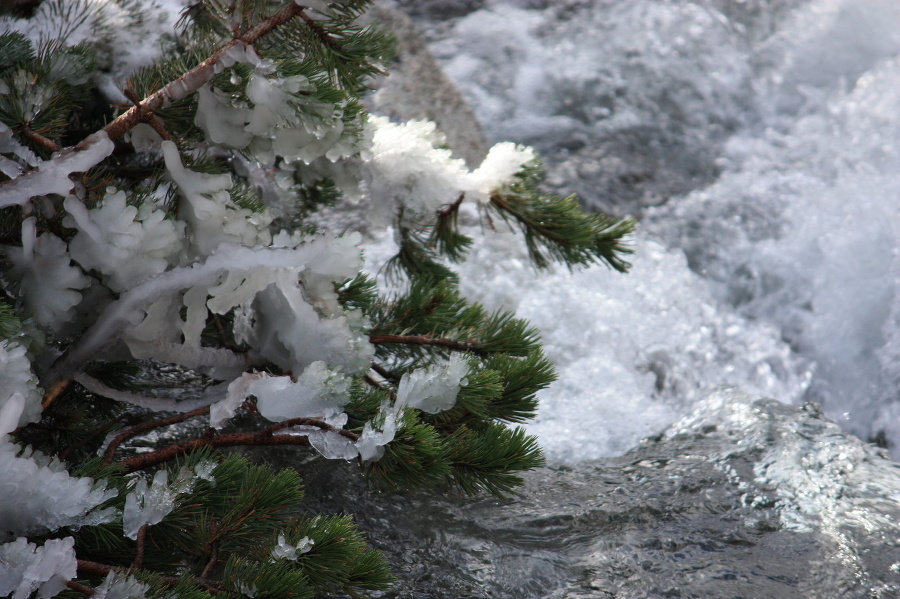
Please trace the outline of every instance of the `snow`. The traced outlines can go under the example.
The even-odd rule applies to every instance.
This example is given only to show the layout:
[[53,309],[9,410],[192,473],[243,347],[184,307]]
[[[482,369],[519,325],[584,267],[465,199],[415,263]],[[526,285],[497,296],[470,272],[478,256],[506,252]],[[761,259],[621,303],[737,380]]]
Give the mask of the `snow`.
[[19,537],[13,542],[0,545],[0,594],[15,599],[28,599],[35,591],[40,599],[46,599],[54,596],[66,588],[65,583],[75,578],[77,571],[77,562],[74,549],[74,538],[48,539],[41,547],[29,542],[25,537]]
[[518,145],[508,142],[495,144],[489,151],[481,165],[471,173],[472,186],[474,187],[475,197],[482,202],[487,202],[492,191],[500,191],[514,179],[514,175],[522,170],[522,166],[535,162],[538,157],[535,151],[530,147]]

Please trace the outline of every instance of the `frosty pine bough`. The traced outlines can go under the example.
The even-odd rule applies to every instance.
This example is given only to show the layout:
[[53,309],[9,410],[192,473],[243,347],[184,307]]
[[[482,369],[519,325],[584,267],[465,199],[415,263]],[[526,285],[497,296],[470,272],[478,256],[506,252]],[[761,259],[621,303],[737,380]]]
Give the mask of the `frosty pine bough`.
[[[543,462],[535,440],[515,425],[535,415],[535,393],[555,378],[532,328],[509,313],[491,313],[459,296],[453,266],[477,240],[458,226],[460,215],[479,216],[487,233],[500,226],[519,229],[529,254],[539,268],[556,259],[570,266],[600,261],[625,271],[623,240],[634,224],[580,211],[576,201],[539,192],[539,163],[531,148],[499,143],[474,171],[453,156],[431,123],[397,123],[367,114],[358,100],[373,76],[390,69],[390,36],[355,23],[369,1],[293,2],[209,0],[188,5],[175,23],[172,0],[46,0],[12,6],[0,20],[0,381],[0,595],[27,596],[164,597],[252,596],[309,597],[385,588],[391,578],[381,556],[368,548],[348,517],[304,515],[299,473],[256,465],[227,448],[285,445],[356,463],[375,488],[451,487],[465,493],[507,494],[519,481],[516,473]],[[391,290],[363,273],[363,236],[351,227],[323,225],[322,216],[345,205],[364,215],[355,222],[395,228],[398,252],[390,262]],[[152,445],[134,443],[150,434]]]

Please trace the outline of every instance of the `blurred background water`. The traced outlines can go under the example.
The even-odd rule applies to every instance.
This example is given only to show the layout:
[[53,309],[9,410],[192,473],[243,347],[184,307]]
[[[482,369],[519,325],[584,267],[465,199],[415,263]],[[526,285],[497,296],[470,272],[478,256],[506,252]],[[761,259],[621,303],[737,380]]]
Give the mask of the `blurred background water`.
[[546,159],[548,186],[562,193],[577,192],[588,207],[641,218],[631,273],[623,277],[600,267],[577,273],[556,272],[532,281],[533,271],[514,260],[500,261],[502,240],[475,251],[465,284],[470,295],[493,306],[507,306],[538,325],[561,372],[561,382],[543,396],[542,414],[534,428],[555,458],[569,460],[618,454],[682,416],[714,386],[732,385],[791,404],[814,401],[847,431],[895,451],[900,445],[900,311],[897,300],[900,209],[900,4],[892,0],[562,0],[466,0],[427,2],[397,2],[417,18],[439,63],[472,105],[489,139],[533,144]]

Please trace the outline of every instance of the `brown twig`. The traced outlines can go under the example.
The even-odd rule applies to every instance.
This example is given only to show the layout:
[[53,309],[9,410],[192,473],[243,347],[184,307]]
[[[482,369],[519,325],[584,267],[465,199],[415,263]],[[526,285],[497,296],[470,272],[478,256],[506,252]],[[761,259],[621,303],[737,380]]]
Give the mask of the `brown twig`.
[[116,450],[123,443],[134,436],[153,429],[178,423],[189,419],[195,417],[209,414],[210,406],[205,406],[192,411],[179,414],[166,418],[148,421],[143,422],[122,432],[111,441],[104,454],[104,464],[111,464],[114,458]]
[[[84,574],[98,576],[106,576],[112,572],[127,573],[130,569],[122,567],[109,565],[87,560],[77,559],[77,572]],[[222,587],[211,582],[197,577],[192,577],[189,579],[194,585],[216,593],[226,593],[234,596],[236,594],[227,590]],[[181,583],[182,578],[173,576],[163,576],[158,578],[170,586],[175,586]]]
[[309,426],[316,427],[322,430],[333,432],[345,437],[353,441],[359,440],[359,435],[345,429],[334,427],[319,419],[313,418],[293,418],[278,423],[267,429],[272,433],[289,428],[297,426]]
[[377,381],[369,375],[365,375],[363,378],[365,382],[374,388],[383,392],[387,393],[392,399],[396,399],[396,394],[393,390],[386,387]]
[[23,126],[19,131],[26,139],[52,152],[56,152],[63,148],[59,144],[35,131],[27,126]]
[[87,560],[77,559],[77,571],[85,574],[101,576],[105,576],[117,568],[112,566]]
[[81,593],[88,597],[93,596],[95,589],[89,586],[70,580],[65,583],[67,587],[71,589]]
[[278,434],[274,433],[296,426],[311,426],[338,434],[356,442],[360,436],[352,432],[332,426],[319,419],[311,418],[294,418],[277,423],[262,431],[247,433],[213,434],[180,442],[152,452],[125,459],[119,462],[126,474],[169,461],[201,448],[215,448],[245,446],[271,446],[286,445],[309,446],[308,438],[304,435]]
[[218,541],[213,541],[210,545],[209,558],[203,570],[199,576],[202,579],[207,579],[218,561],[219,551],[219,545]]
[[[159,136],[164,140],[172,140],[171,136],[165,128],[164,124],[161,119],[152,112],[144,114],[143,121],[150,125]],[[130,86],[122,90],[124,95],[140,110],[141,99],[135,91]]]
[[309,446],[309,441],[305,436],[293,435],[273,435],[267,431],[252,433],[236,433],[197,438],[174,444],[156,451],[135,456],[121,461],[125,473],[133,472],[172,460],[202,448],[215,448],[245,446],[269,446],[286,445]]
[[473,343],[463,342],[450,339],[440,338],[418,335],[400,335],[383,334],[370,336],[369,341],[374,344],[404,344],[413,345],[436,346],[442,347],[453,350],[470,352],[479,355],[486,355],[486,352]]
[[453,203],[443,206],[438,212],[438,217],[441,219],[445,219],[456,213],[459,208],[464,200],[465,196],[465,192],[461,192],[458,198]]
[[141,568],[143,563],[146,536],[149,525],[145,523],[138,529],[136,541],[136,554],[132,564],[132,568],[137,569]]
[[77,443],[71,445],[61,452],[58,457],[61,461],[65,461],[74,451],[83,447],[95,439],[105,434],[121,420],[122,415],[111,420],[104,425],[87,436]]
[[[168,102],[177,101],[193,93],[212,78],[217,64],[233,47],[253,43],[276,28],[303,13],[303,7],[291,1],[279,11],[240,36],[233,39],[224,45],[197,66],[147,97],[108,124],[104,129],[110,139],[117,139],[139,122],[143,122],[147,115],[153,113]],[[76,150],[82,150],[86,147],[84,140],[76,146]]]

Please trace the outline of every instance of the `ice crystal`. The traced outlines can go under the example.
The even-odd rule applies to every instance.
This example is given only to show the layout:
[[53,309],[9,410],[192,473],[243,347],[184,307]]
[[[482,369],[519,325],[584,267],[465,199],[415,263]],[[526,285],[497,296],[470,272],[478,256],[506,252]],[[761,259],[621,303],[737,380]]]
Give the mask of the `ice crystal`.
[[63,240],[49,232],[36,236],[36,221],[33,216],[22,221],[22,247],[6,247],[4,251],[12,264],[11,275],[18,293],[37,322],[55,331],[69,320],[74,307],[80,303],[82,297],[80,291],[89,286],[90,281],[79,269],[71,264],[71,257]]
[[462,385],[466,383],[466,377],[469,371],[469,366],[465,357],[455,352],[445,363],[417,369],[403,375],[397,389],[397,403],[419,409],[428,413],[436,413],[449,409],[455,405],[457,395]]
[[165,270],[169,264],[169,258],[180,249],[180,240],[183,234],[179,223],[166,219],[163,211],[155,208],[151,201],[142,202],[139,208],[127,205],[125,192],[109,188],[101,204],[89,211],[84,204],[71,195],[66,198],[64,206],[69,214],[63,223],[79,230],[68,246],[72,256],[85,269],[94,269],[108,277],[108,286],[114,291],[122,291],[150,276]]
[[40,453],[23,450],[11,443],[7,435],[17,427],[25,404],[25,398],[20,394],[14,394],[0,409],[0,471],[3,475],[0,479],[0,531],[8,535],[28,534],[55,530],[62,526],[74,526],[104,522],[113,516],[112,510],[94,510],[98,505],[115,496],[117,492],[96,486],[94,481],[88,478],[74,478],[69,475],[61,463]]
[[314,541],[308,537],[304,537],[296,544],[287,543],[285,536],[283,534],[279,534],[277,543],[271,553],[273,559],[286,559],[292,561],[296,561],[299,555],[309,552],[314,544]]
[[37,387],[37,383],[31,371],[31,364],[26,354],[26,349],[14,341],[0,340],[0,381],[4,382],[0,390],[0,407],[11,401],[14,396],[20,396],[23,405],[21,413],[11,430],[23,425],[40,420],[41,410],[41,395]]
[[29,542],[25,537],[19,537],[15,541],[0,545],[0,594],[11,599],[26,599],[36,592],[39,599],[46,599],[52,597],[66,588],[66,583],[77,575],[77,563],[74,547],[74,539],[70,537],[59,539],[48,539],[42,547]]

